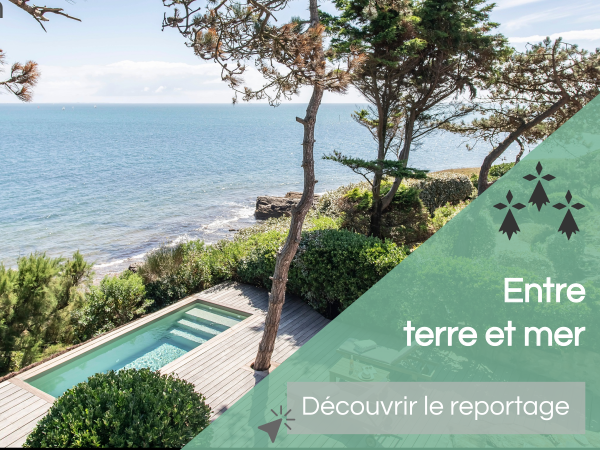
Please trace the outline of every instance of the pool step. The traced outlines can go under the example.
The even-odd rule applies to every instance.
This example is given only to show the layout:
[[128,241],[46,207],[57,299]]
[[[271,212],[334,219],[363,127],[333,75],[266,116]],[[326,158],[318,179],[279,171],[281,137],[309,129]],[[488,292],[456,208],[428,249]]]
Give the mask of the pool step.
[[186,314],[215,323],[231,327],[235,325],[241,321],[219,315],[214,313],[197,308],[195,308],[186,312]]
[[183,327],[190,328],[194,330],[209,334],[214,336],[219,335],[221,331],[215,329],[198,323],[183,319],[176,322]]
[[207,340],[193,334],[189,332],[182,330],[176,328],[171,330],[170,333],[176,336],[201,344],[207,341]]

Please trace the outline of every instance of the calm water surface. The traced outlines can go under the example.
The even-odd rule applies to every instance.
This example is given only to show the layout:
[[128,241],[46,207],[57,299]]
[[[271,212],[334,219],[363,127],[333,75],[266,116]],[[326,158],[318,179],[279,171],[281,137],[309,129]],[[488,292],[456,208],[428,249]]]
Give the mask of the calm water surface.
[[[256,197],[260,195],[282,195],[289,191],[302,189],[301,144],[303,130],[294,117],[304,115],[305,105],[285,105],[275,108],[264,105],[62,105],[48,104],[0,105],[0,262],[13,267],[18,257],[36,251],[44,251],[53,256],[66,256],[78,249],[88,258],[97,263],[97,270],[112,270],[142,258],[143,254],[162,243],[197,237],[210,242],[232,235],[231,230],[254,224],[253,213]],[[325,104],[319,113],[316,135],[316,157],[317,193],[359,179],[347,169],[318,157],[335,150],[365,158],[373,158],[375,154],[374,140],[349,117],[357,105]],[[411,166],[431,170],[479,166],[488,149],[484,146],[468,152],[459,137],[448,135],[431,136],[412,156]]]

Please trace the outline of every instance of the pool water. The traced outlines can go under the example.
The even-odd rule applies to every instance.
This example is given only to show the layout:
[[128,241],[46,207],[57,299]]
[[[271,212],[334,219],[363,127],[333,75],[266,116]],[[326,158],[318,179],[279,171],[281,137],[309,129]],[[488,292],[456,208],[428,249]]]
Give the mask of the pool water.
[[237,313],[202,303],[194,303],[164,317],[130,332],[67,362],[26,380],[31,385],[55,397],[59,397],[67,390],[97,373],[130,368],[147,368],[157,370],[245,319],[248,315]]

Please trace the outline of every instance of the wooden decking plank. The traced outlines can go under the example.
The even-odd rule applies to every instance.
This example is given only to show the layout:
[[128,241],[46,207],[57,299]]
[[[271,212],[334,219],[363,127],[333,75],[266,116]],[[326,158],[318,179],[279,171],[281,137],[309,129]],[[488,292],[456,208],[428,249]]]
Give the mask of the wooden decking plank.
[[[205,302],[251,314],[251,316],[199,346],[161,369],[161,373],[173,373],[193,383],[198,391],[202,392],[215,411],[213,415],[218,416],[264,378],[243,367],[253,359],[264,328],[264,321],[268,306],[268,292],[263,289],[237,283],[226,283],[194,295],[105,335],[93,341],[21,374],[17,379],[24,380],[72,359],[194,302]],[[283,361],[329,322],[298,298],[288,294],[283,310],[273,359],[279,363]],[[1,424],[10,424],[0,434],[1,444],[22,444],[39,419],[46,413],[51,404],[28,392],[4,383],[0,385],[0,405],[5,408],[18,408],[18,413],[11,418],[0,418]],[[11,401],[5,402],[6,396]]]
[[[225,336],[220,335],[216,337],[185,355],[186,357],[183,364],[174,365],[164,370],[176,372],[181,376],[193,369],[197,365],[205,362],[205,360],[200,360],[201,355],[208,353],[212,353],[219,349],[226,348],[230,348],[237,343],[237,341],[245,336],[249,331],[246,327],[238,329],[235,333],[229,334]],[[246,325],[259,325],[261,321],[257,317],[254,319]]]
[[240,346],[224,348],[218,355],[214,355],[210,360],[203,360],[200,364],[195,366],[193,371],[181,376],[192,383],[198,382],[206,375],[218,376],[218,372],[213,371],[214,367],[222,368],[223,372],[232,366],[241,366],[250,360],[252,353],[256,351],[256,347],[257,341],[252,333],[247,333],[239,336],[244,340],[240,340]]
[[48,403],[41,399],[33,397],[17,407],[15,407],[5,413],[11,415],[0,421],[0,429],[4,430],[6,426],[6,430],[13,423],[17,421],[26,416],[32,412],[43,406],[48,405]]
[[255,313],[264,313],[268,303],[268,294],[265,292],[253,292],[248,295],[237,295],[231,294],[227,297],[222,299],[220,298],[215,302],[220,302],[224,304],[231,305],[234,307],[246,309]]
[[[256,352],[256,348],[246,347],[243,352],[238,351],[237,358],[228,360],[225,356],[226,361],[225,365],[219,364],[220,372],[229,373],[231,369],[235,369],[236,366],[241,366],[248,363],[252,358],[253,354]],[[198,385],[204,395],[209,395],[214,390],[215,386],[212,385],[212,379],[210,378],[202,380],[202,374],[198,374],[194,379],[185,377],[190,381]],[[228,380],[218,376],[218,387],[222,384],[228,382]],[[211,373],[212,367],[207,364],[206,365],[204,373]],[[276,347],[281,345],[281,342],[277,341]],[[258,339],[252,339],[256,342],[256,346],[258,343]],[[274,358],[278,363],[283,361]],[[214,376],[211,378],[217,378]]]
[[[32,416],[36,418],[44,415],[50,407],[51,405],[45,403],[37,406],[37,408],[28,415],[17,420],[2,429],[3,436],[7,436],[0,440],[0,448],[2,445],[2,440],[8,439],[13,433],[18,433],[19,429],[33,421],[32,420]],[[17,439],[22,436],[13,436],[12,438],[13,440]]]
[[183,373],[187,373],[187,371],[183,372],[180,368],[193,368],[198,361],[199,356],[210,351],[220,347],[229,347],[234,344],[239,336],[242,336],[247,327],[256,324],[260,324],[263,319],[259,317],[254,317],[245,320],[249,321],[244,323],[245,327],[240,327],[236,332],[228,333],[231,330],[228,330],[187,353],[173,363],[177,362],[177,364],[169,365],[164,367],[165,372],[176,372],[179,376],[183,376]]
[[284,337],[280,339],[273,354],[273,358],[278,362],[282,362],[286,359],[315,335],[315,334],[323,328],[315,325],[310,325],[312,327],[298,330],[291,340],[289,337]]
[[224,412],[222,409],[224,405],[227,408],[244,395],[258,383],[256,379],[248,372],[249,377],[239,379],[227,392],[223,392],[211,399],[216,408],[213,413],[212,417],[215,418]]
[[[250,350],[250,354],[256,351],[256,347],[261,338],[262,326],[260,330],[247,330],[245,334],[241,336],[234,342],[230,342],[231,348],[215,356],[220,364],[225,364],[225,366],[221,368],[223,372],[231,366],[246,364],[246,359],[251,360],[251,354],[247,355],[247,352],[244,352],[243,357],[239,350],[245,349],[250,346],[254,347]],[[188,381],[193,382],[199,378],[204,373],[210,370],[209,361],[206,360],[198,361],[196,366],[203,366],[200,371],[196,370],[184,372],[178,372],[178,375],[184,378],[188,379]],[[237,350],[238,354],[234,361],[228,355],[230,352]],[[254,332],[256,331],[261,331],[258,333]],[[235,347],[232,345],[235,343]]]
[[[257,324],[262,322],[265,318],[259,317],[251,324],[248,321],[248,327],[244,330],[237,333],[237,337],[227,341],[223,340],[219,342],[222,346],[231,347],[235,345],[240,346],[250,338],[257,334],[255,329],[251,329]],[[208,352],[208,348],[203,348],[205,345],[198,347],[198,353],[192,355],[195,362],[188,370],[178,370],[177,373],[179,377],[185,377],[192,372],[196,365],[204,365],[207,361],[199,359],[200,354]],[[285,314],[282,313],[282,319],[283,323],[287,323],[289,320],[288,316],[292,316],[296,309],[295,307],[294,309],[285,311]],[[262,333],[262,324],[260,330]],[[245,339],[243,335],[247,335]],[[189,360],[192,357],[190,354]],[[258,339],[260,339],[259,335]],[[214,341],[212,340],[208,342]]]
[[4,399],[3,400],[0,406],[0,414],[3,413],[14,406],[19,404],[19,402],[24,401],[26,398],[33,397],[33,395],[27,391],[19,389],[10,396]]
[[34,403],[42,399],[40,399],[32,395],[6,409],[6,410],[0,413],[0,431],[6,423],[11,422],[14,415],[14,412],[26,407],[31,404]]
[[1,399],[4,391],[5,393],[5,391],[13,386],[9,381],[5,381],[1,383],[0,384],[0,397]]
[[237,297],[245,297],[254,294],[253,290],[247,289],[242,289],[234,286],[226,290],[225,290],[217,295],[211,296],[212,301],[218,301],[227,302],[229,299]]
[[51,405],[47,405],[37,409],[31,415],[21,419],[18,423],[13,424],[10,429],[3,429],[3,437],[0,437],[0,447],[10,447],[15,441],[19,440],[33,431],[37,423],[47,412]]
[[7,397],[19,389],[18,386],[15,385],[11,383],[6,383],[9,385],[6,387],[4,387],[2,392],[0,392],[0,401],[2,401]]
[[280,355],[274,359],[281,362],[296,351],[299,347],[303,345],[327,325],[328,322],[313,321],[310,326],[299,331],[295,329],[293,335],[295,342],[293,343],[289,342],[285,342],[287,345],[277,345],[274,354]]

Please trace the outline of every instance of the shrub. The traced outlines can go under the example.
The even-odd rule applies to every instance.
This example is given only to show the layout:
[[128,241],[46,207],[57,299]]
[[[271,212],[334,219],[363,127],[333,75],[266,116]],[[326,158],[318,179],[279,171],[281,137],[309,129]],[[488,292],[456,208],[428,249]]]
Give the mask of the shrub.
[[86,297],[83,307],[74,313],[78,323],[77,334],[81,340],[89,339],[95,335],[108,331],[116,327],[127,323],[146,312],[152,301],[145,298],[146,291],[141,276],[129,271],[125,271],[118,276],[105,276],[98,287],[92,286]]
[[[333,318],[350,305],[406,257],[407,251],[391,242],[343,230],[322,229],[304,232],[298,251],[292,263],[288,277],[288,291],[299,295],[315,309],[329,318]],[[241,263],[238,273],[239,281],[266,287],[270,289],[276,254],[284,236],[271,234],[255,247]]]
[[144,263],[138,270],[139,275],[143,277],[145,283],[150,283],[156,280],[174,275],[183,261],[185,249],[184,245],[162,245],[147,254],[145,258]]
[[448,203],[457,203],[465,200],[470,197],[473,189],[470,179],[465,175],[457,173],[447,172],[440,172],[429,174],[425,180],[407,180],[403,181],[409,186],[415,187],[421,191],[420,197],[424,204],[432,215],[436,209]]
[[301,296],[315,309],[327,317],[334,318],[339,312],[343,311],[404,259],[408,252],[404,247],[398,247],[393,242],[350,232],[346,230],[321,230],[305,233],[292,267],[292,276],[289,283],[291,291]]
[[91,276],[91,265],[85,262],[77,251],[72,259],[52,258],[43,253],[34,253],[26,257],[19,258],[17,270],[7,269],[0,263],[0,374],[21,368],[39,359],[47,346],[57,344],[70,344],[73,337],[71,323],[71,312],[78,307],[83,295],[82,288],[88,283]]
[[138,273],[143,277],[146,284],[147,298],[152,300],[155,309],[163,307],[197,291],[203,290],[211,285],[211,274],[207,260],[207,254],[210,250],[200,241],[191,241],[173,246],[162,247],[152,252],[147,256],[144,264],[140,268]]
[[[153,308],[161,308],[182,298],[227,280],[239,279],[238,270],[241,261],[251,253],[262,252],[262,245],[268,245],[272,237],[278,236],[280,246],[289,229],[289,218],[283,218],[271,219],[258,225],[244,229],[237,233],[233,241],[222,240],[213,245],[208,246],[200,241],[192,241],[178,245],[177,251],[167,250],[179,255],[176,264],[169,263],[170,270],[161,277],[156,276],[150,277],[145,274],[156,272],[142,266],[140,271],[149,281],[146,285],[147,298],[153,301]],[[304,224],[312,229],[337,228],[339,221],[330,217],[322,216],[312,211]],[[262,281],[256,279],[253,284],[264,285]],[[147,259],[153,259],[152,253]],[[159,252],[163,254],[168,252]]]
[[[508,172],[516,163],[512,162],[513,163],[504,163],[496,165],[493,165],[490,169],[488,176],[488,181],[493,182],[497,180]],[[471,175],[470,179],[474,187],[477,188],[478,184],[478,179],[479,173],[475,173]]]
[[[427,225],[428,215],[419,197],[420,193],[418,189],[401,184],[393,200],[382,216],[381,231],[383,238],[390,239],[398,245],[408,244],[425,240],[430,234]],[[342,217],[341,227],[365,235],[369,233],[370,213],[372,206],[372,193],[368,184],[364,183],[349,188],[338,201],[339,210],[343,212]],[[385,181],[382,185],[381,191],[384,196],[391,188],[391,181]]]
[[117,448],[148,447],[181,448],[209,425],[210,407],[205,404],[205,398],[194,391],[194,386],[186,381],[145,369],[131,369],[97,374],[64,393],[53,405],[46,416],[40,420],[34,430],[28,437],[24,446],[29,448],[50,447],[76,448],[91,447],[113,447]]
[[461,202],[454,205],[449,203],[437,209],[434,213],[433,217],[430,218],[430,227],[433,232],[436,232],[440,229],[463,209],[467,206],[469,202]]

